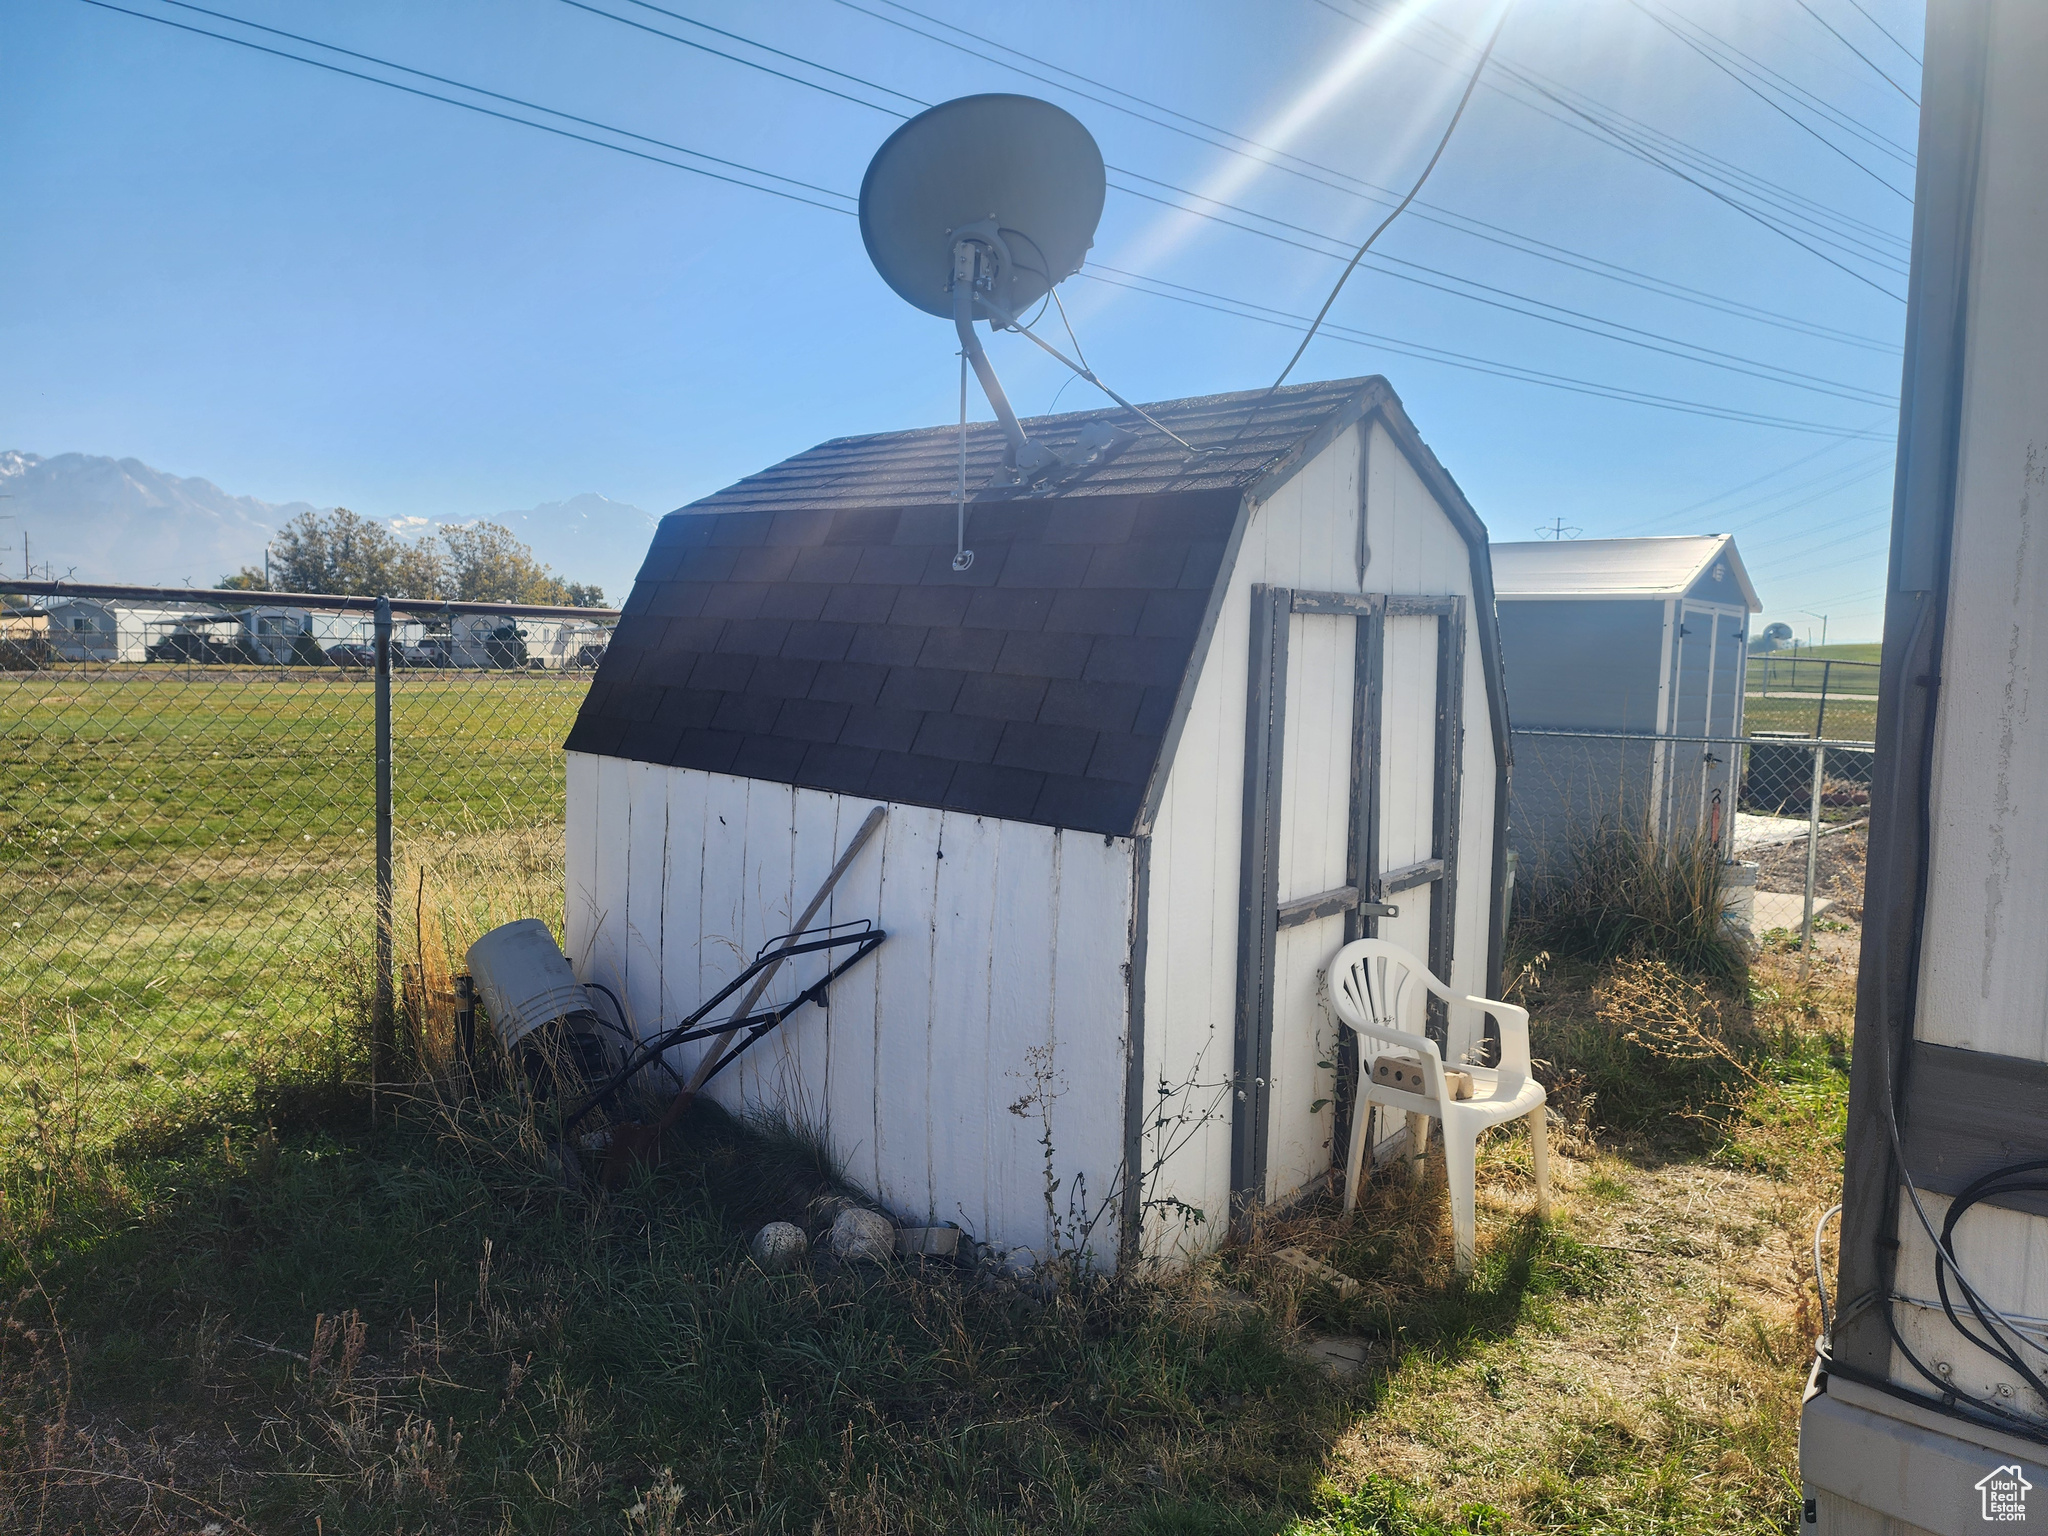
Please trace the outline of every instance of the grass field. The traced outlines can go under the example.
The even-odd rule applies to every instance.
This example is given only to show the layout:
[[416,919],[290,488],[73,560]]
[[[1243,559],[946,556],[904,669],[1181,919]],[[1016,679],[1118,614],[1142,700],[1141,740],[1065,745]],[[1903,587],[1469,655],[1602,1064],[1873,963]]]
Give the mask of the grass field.
[[[356,1042],[332,1002],[351,965],[359,972],[371,930],[374,887],[374,697],[366,675],[339,671],[165,667],[0,674],[0,907],[8,912],[0,956],[0,1137],[59,1112],[90,1136],[259,1079],[333,1070]],[[564,813],[561,745],[588,683],[588,675],[400,673],[393,683],[394,825],[402,861],[433,863],[449,846],[524,828],[559,828]]]
[[1766,698],[1754,693],[1745,698],[1743,716],[1745,732],[1755,734],[1783,732],[1812,736],[1817,725],[1824,725],[1827,740],[1868,741],[1875,739],[1877,699],[1873,696],[1842,698],[1829,696],[1824,722],[1819,712],[1819,700],[1807,698]]

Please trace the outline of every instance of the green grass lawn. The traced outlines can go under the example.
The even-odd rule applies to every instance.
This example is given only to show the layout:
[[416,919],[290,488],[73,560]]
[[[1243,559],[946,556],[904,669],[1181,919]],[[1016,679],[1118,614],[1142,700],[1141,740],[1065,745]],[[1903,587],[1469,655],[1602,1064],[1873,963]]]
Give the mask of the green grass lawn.
[[[1481,1153],[1479,1269],[1453,1276],[1440,1162],[1422,1185],[1381,1170],[1350,1217],[1328,1198],[1185,1272],[1138,1274],[1117,1285],[1059,1266],[1018,1281],[947,1265],[761,1272],[746,1256],[749,1233],[771,1217],[822,1229],[813,1198],[834,1184],[828,1162],[796,1136],[737,1126],[708,1108],[682,1122],[661,1163],[608,1196],[569,1181],[516,1101],[412,1102],[370,1128],[356,1099],[227,1119],[168,1141],[41,1168],[0,1163],[0,1527],[45,1532],[536,1533],[1129,1533],[1133,1536],[1765,1536],[1795,1524],[1798,1393],[1816,1319],[1809,1285],[1787,1286],[1787,1267],[1839,1183],[1844,986],[1779,997],[1777,973],[1719,1000],[1637,965],[1631,973],[1578,972],[1535,989],[1535,1037],[1559,1108],[1556,1222],[1532,1219],[1525,1142],[1501,1133]],[[1714,1033],[1734,1055],[1658,1055],[1612,1026],[1622,984],[1742,1015]],[[1350,1297],[1302,1281],[1270,1255],[1298,1244],[1361,1283]],[[1328,1375],[1305,1348],[1318,1335],[1341,1335],[1361,1368]]]
[[1823,724],[1827,740],[1872,741],[1875,736],[1877,699],[1873,696],[1828,699],[1824,722],[1821,717],[1817,699],[1764,697],[1752,693],[1745,699],[1743,715],[1745,731],[1752,734],[1785,732],[1812,736],[1817,724]]
[[[260,1077],[330,1069],[353,1044],[332,1003],[340,969],[358,965],[371,930],[374,889],[374,686],[364,674],[336,670],[158,667],[0,674],[0,1033],[0,1134],[88,1101],[94,1135]],[[560,825],[563,815],[563,741],[589,681],[586,674],[399,673],[393,686],[394,830],[401,849],[522,827]]]

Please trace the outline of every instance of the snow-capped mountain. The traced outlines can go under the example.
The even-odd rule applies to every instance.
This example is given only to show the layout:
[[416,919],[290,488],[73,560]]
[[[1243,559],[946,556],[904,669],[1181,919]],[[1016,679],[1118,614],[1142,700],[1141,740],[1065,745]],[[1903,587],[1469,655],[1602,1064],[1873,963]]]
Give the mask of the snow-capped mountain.
[[[138,460],[70,453],[47,457],[13,450],[0,452],[0,576],[23,574],[25,557],[36,573],[87,581],[208,586],[245,565],[261,567],[265,545],[277,527],[316,507],[303,501],[275,504],[226,492],[208,480],[170,475]],[[536,557],[568,579],[601,584],[610,602],[622,602],[652,536],[655,520],[643,510],[587,492],[564,501],[490,515],[531,547]],[[433,519],[412,517],[388,519],[407,538],[431,532],[440,522],[461,523],[473,518]]]

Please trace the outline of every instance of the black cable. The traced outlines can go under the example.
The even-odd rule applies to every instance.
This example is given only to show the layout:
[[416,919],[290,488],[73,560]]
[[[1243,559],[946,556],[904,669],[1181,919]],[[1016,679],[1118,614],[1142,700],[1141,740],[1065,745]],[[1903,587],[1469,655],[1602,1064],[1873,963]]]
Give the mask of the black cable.
[[1818,23],[1868,66],[1875,73],[1917,109],[1920,102],[1822,16],[1807,0],[1795,1]]
[[[1382,233],[1395,222],[1419,193],[1443,155],[1470,102],[1515,2],[1508,0],[1501,11],[1436,148],[1405,197],[1367,237],[1347,263],[1286,365],[1267,392],[1268,396],[1279,389],[1312,342],[1353,271]],[[1256,405],[1238,432],[1240,437],[1259,413]]]
[[[312,59],[254,42],[113,4],[108,0],[78,0],[82,4],[144,20],[176,30],[225,42],[274,57],[288,60],[418,97],[439,102],[500,120],[606,149],[711,179],[852,217],[853,210],[826,204],[788,192],[667,159],[622,145],[611,143],[550,125],[442,95],[316,59]],[[678,146],[663,145],[676,151],[762,177],[808,188],[810,184],[745,165]],[[566,118],[571,115],[521,102],[508,97],[497,98]],[[607,131],[645,140],[642,136],[600,124],[592,124]],[[822,188],[810,188],[835,196],[845,196]],[[182,4],[185,0],[167,0],[167,3]],[[424,76],[425,72],[407,71]],[[478,90],[478,94],[496,94]],[[324,43],[311,46],[330,47]],[[461,89],[477,89],[462,85]],[[333,51],[347,53],[342,48]]]

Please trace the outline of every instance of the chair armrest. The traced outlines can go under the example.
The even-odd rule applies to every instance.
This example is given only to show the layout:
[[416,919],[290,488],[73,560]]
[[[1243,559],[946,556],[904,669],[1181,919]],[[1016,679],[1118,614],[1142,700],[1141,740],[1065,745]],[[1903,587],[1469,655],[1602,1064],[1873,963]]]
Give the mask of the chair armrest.
[[1501,1047],[1500,1068],[1529,1075],[1531,1066],[1527,1010],[1521,1006],[1469,995],[1463,1001],[1470,1006],[1494,1016],[1499,1024]]

